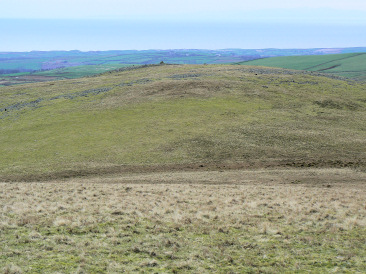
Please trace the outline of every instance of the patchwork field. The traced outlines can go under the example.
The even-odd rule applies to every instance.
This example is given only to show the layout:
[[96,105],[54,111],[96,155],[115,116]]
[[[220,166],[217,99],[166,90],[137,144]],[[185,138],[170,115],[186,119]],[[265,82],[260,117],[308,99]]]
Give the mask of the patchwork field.
[[119,272],[196,273],[223,272],[227,273],[260,272],[276,273],[283,272],[366,272],[366,266],[366,173],[345,169],[269,169],[248,171],[171,172],[140,174],[128,174],[102,177],[21,183],[1,183],[0,200],[2,206],[0,210],[0,263],[5,273],[74,273]]
[[128,64],[110,64],[106,65],[95,65],[73,66],[65,68],[60,68],[51,70],[41,71],[30,73],[20,73],[5,75],[0,75],[0,86],[8,86],[17,84],[21,84],[41,82],[60,80],[67,79],[72,79],[90,76],[116,69],[132,66]]
[[280,68],[302,70],[325,73],[331,75],[346,77],[355,80],[366,81],[366,53],[359,52],[361,53],[334,54],[326,55],[315,55],[311,56],[307,55],[301,56],[288,56],[267,58],[255,60],[254,61],[242,62],[243,65],[256,66],[276,67]]
[[[0,86],[7,86],[17,84],[47,81],[47,77],[53,77],[58,80],[63,79],[71,79],[93,75],[109,70],[121,67],[136,65],[158,64],[162,61],[172,64],[225,64],[248,61],[263,58],[247,65],[256,65],[280,67],[291,69],[309,69],[309,63],[316,67],[311,69],[316,71],[320,70],[352,78],[366,80],[365,75],[364,57],[347,59],[354,56],[361,55],[366,52],[366,48],[360,47],[356,48],[336,48],[330,49],[326,48],[310,49],[234,49],[212,50],[187,49],[159,50],[123,50],[80,52],[76,50],[70,51],[42,51],[20,52],[0,52]],[[266,57],[287,56],[282,58],[268,58]],[[328,62],[333,63],[328,66]]]

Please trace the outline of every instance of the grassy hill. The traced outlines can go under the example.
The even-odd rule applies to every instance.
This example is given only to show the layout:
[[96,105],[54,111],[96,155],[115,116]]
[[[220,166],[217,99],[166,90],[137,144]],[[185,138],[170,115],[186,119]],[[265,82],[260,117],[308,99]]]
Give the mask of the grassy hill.
[[217,169],[222,168],[293,166],[336,167],[366,167],[366,84],[351,82],[312,75],[308,73],[287,70],[229,65],[162,65],[142,67],[106,73],[96,77],[0,87],[0,179],[8,180],[22,179],[26,180],[119,172],[125,170]]
[[277,57],[267,58],[238,63],[243,65],[256,66],[278,67],[280,68],[300,70],[313,71],[332,74],[332,75],[341,76],[364,81],[366,80],[366,53],[350,53],[346,54],[317,55],[309,56],[295,56]]
[[94,77],[0,87],[0,240],[1,244],[0,269],[4,273],[213,273],[359,272],[365,274],[366,238],[366,86],[365,82],[347,81],[303,71],[231,65],[156,65],[121,69]]

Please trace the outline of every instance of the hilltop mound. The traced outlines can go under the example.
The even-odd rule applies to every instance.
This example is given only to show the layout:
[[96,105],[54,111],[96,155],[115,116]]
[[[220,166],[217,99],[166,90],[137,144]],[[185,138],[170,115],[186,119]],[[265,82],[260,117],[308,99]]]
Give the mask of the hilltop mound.
[[117,172],[163,170],[273,167],[286,166],[366,167],[366,84],[310,75],[304,72],[281,69],[218,65],[163,65],[111,72],[96,77],[4,87],[0,87],[0,149],[2,157],[0,164],[0,180],[31,180]]

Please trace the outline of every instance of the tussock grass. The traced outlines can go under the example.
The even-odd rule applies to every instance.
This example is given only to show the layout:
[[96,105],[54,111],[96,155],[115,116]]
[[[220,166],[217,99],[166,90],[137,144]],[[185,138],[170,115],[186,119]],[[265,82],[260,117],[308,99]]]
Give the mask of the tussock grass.
[[136,174],[45,182],[14,183],[1,183],[0,198],[0,240],[2,244],[0,263],[6,273],[51,272],[154,272],[181,273],[214,272],[366,272],[365,240],[366,235],[365,174],[348,169],[284,169],[269,170],[251,171],[199,172],[176,172]]

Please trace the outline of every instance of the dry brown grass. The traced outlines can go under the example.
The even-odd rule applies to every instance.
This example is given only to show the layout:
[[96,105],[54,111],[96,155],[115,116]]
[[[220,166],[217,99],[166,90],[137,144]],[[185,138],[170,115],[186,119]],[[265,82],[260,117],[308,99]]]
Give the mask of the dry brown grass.
[[366,221],[366,174],[347,169],[285,169],[275,170],[209,172],[180,172],[144,174],[129,174],[102,178],[74,179],[41,183],[2,183],[0,194],[0,225],[2,249],[0,253],[0,263],[9,274],[12,269],[25,272],[42,271],[85,271],[89,272],[142,271],[174,272],[221,271],[225,272],[260,271],[268,272],[305,270],[318,271],[366,271],[365,253]]

